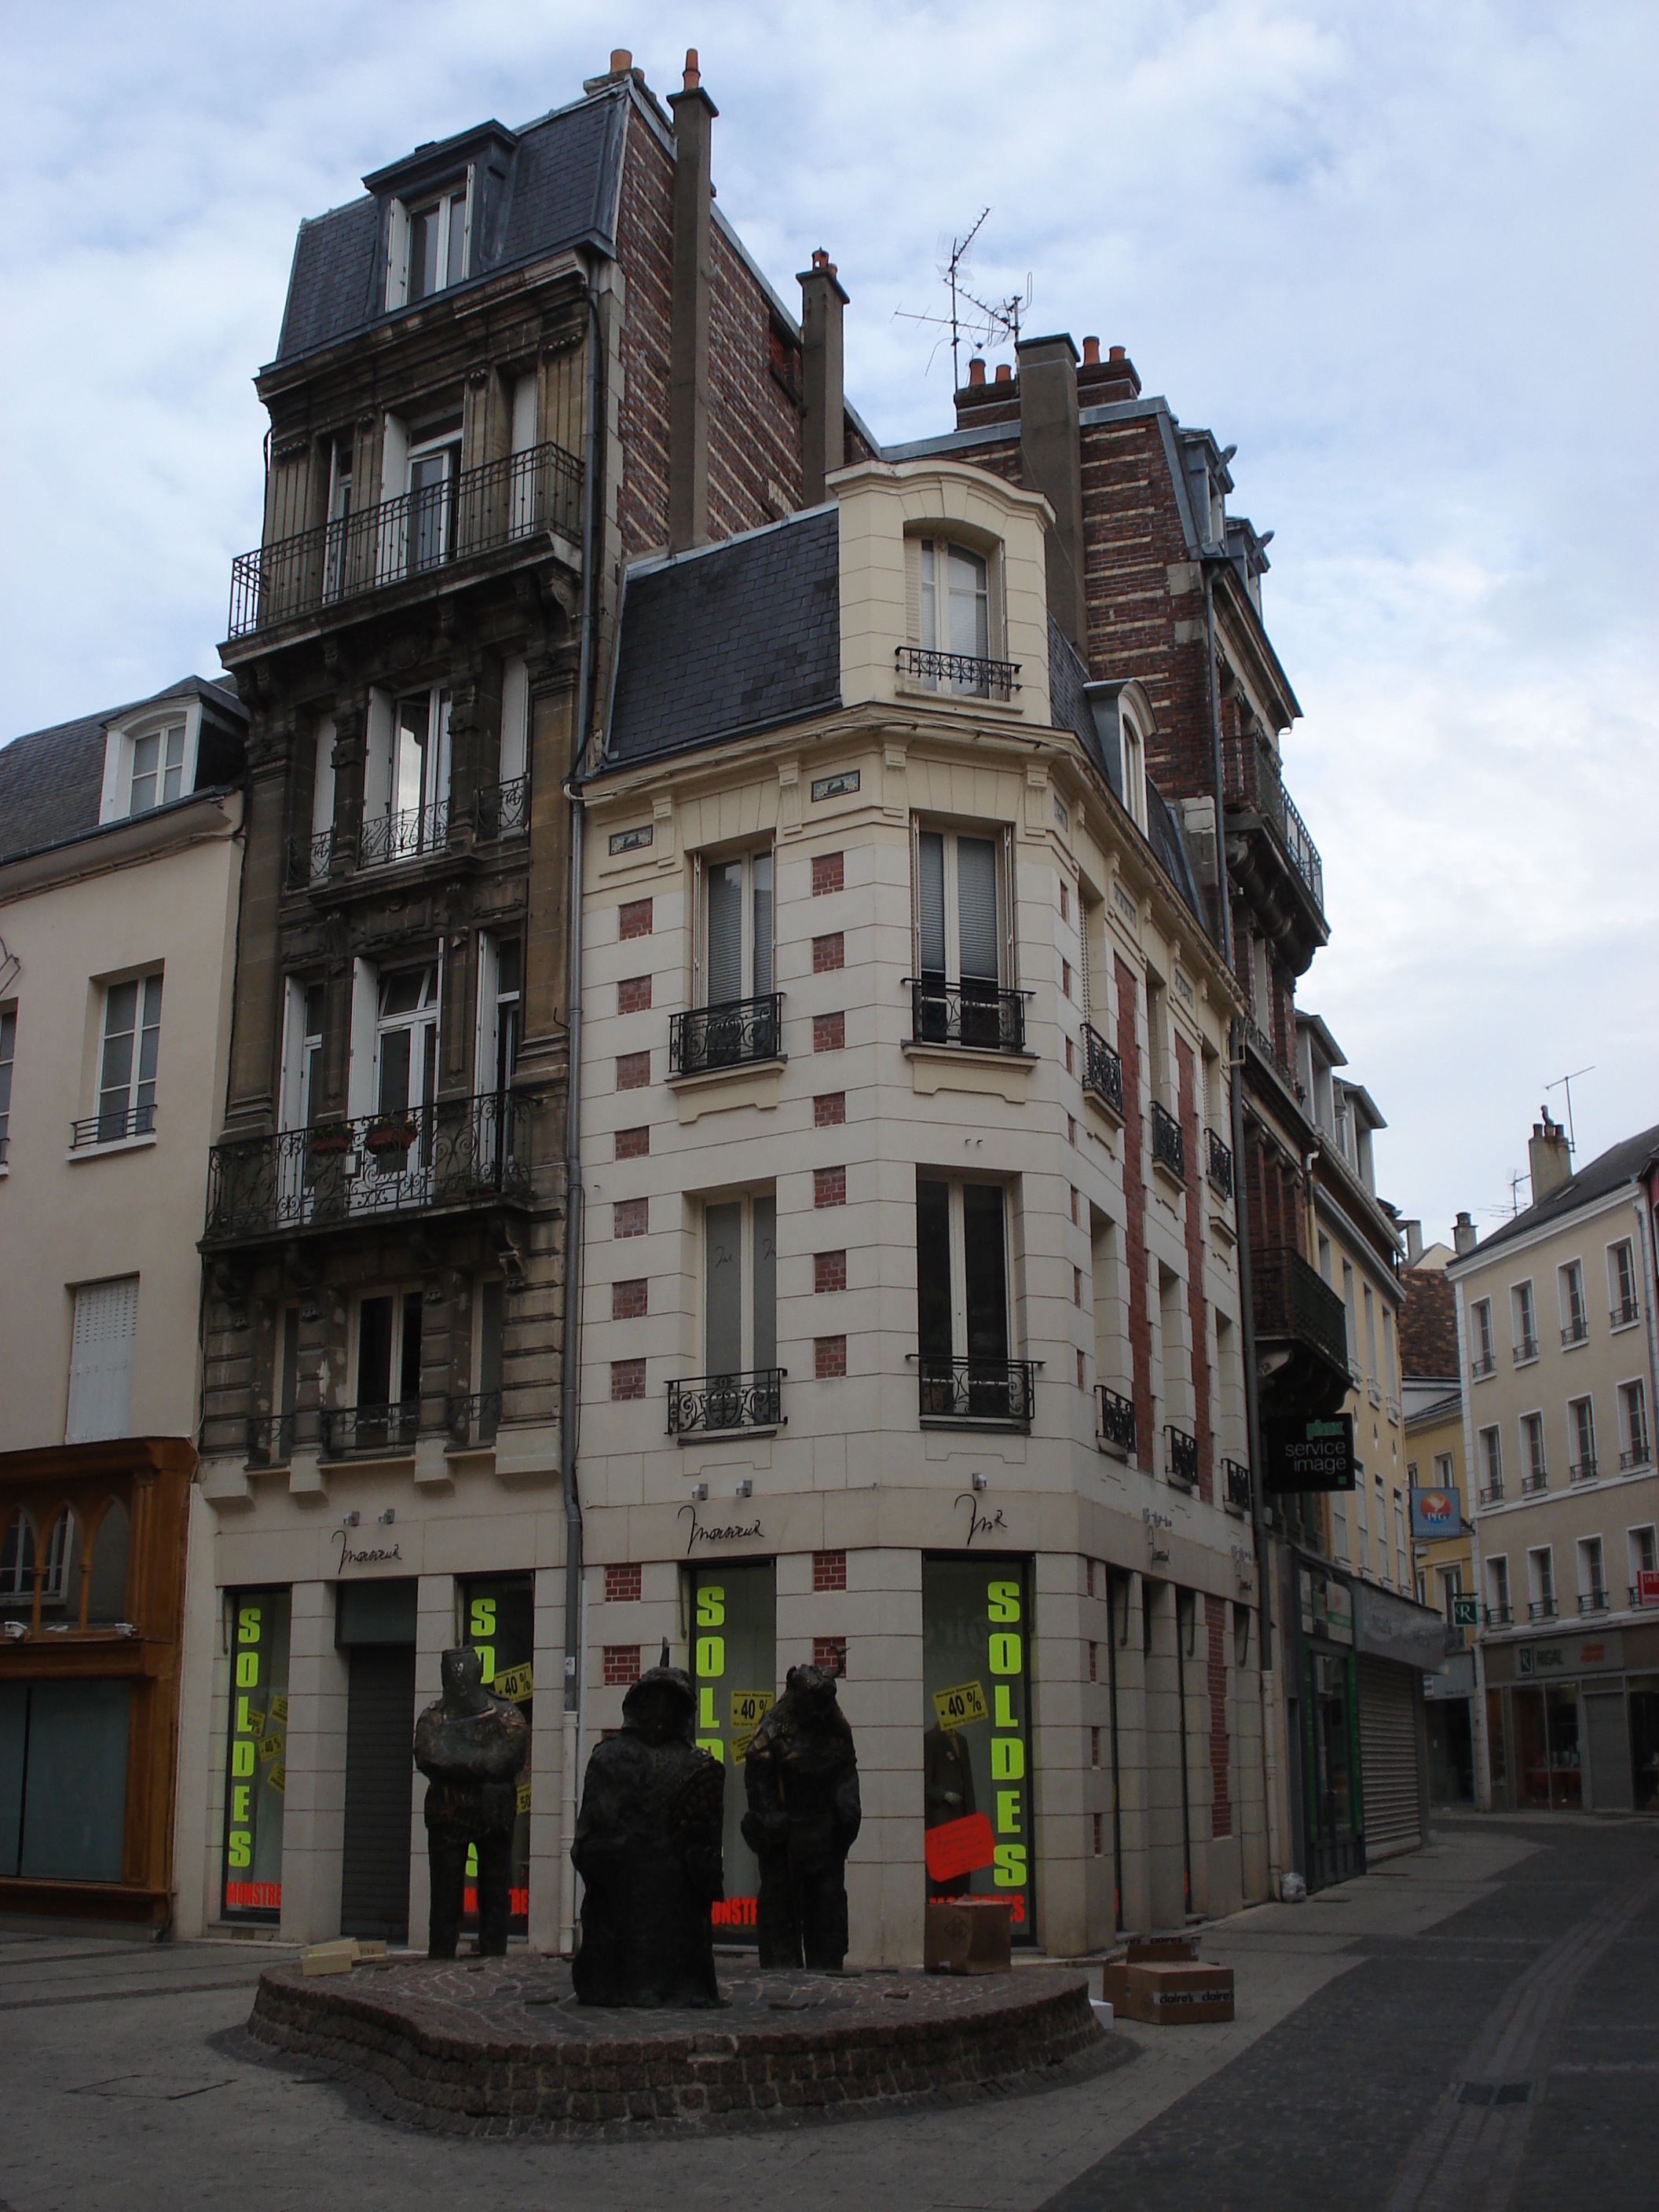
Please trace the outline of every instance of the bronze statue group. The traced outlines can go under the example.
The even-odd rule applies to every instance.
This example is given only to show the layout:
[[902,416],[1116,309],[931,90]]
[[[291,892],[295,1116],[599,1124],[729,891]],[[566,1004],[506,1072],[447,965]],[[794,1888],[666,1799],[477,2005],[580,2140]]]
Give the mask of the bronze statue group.
[[[624,1697],[623,1729],[598,1743],[588,1761],[571,1858],[584,1883],[580,1942],[572,1968],[578,2000],[594,2006],[714,2006],[720,2002],[714,1970],[711,1907],[723,1897],[724,1767],[693,1741],[695,1695],[689,1674],[669,1665],[665,1644],[661,1663],[641,1674]],[[845,1861],[862,1820],[853,1735],[837,1702],[836,1674],[815,1665],[790,1668],[783,1696],[765,1713],[745,1752],[743,1836],[759,1860],[759,1966],[840,1972],[848,1948]],[[527,1753],[527,1723],[516,1707],[482,1687],[477,1654],[465,1646],[442,1656],[443,1698],[422,1713],[416,1732],[416,1764],[429,1778],[425,1813],[432,1885],[428,1957],[455,1957],[469,1847],[477,1848],[480,1956],[505,1955],[515,1782]]]

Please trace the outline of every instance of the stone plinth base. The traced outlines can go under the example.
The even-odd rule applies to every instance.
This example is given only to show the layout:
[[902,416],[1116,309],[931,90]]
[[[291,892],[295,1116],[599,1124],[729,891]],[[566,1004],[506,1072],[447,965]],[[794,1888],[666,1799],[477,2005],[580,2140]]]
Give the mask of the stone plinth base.
[[886,2114],[917,2103],[967,2102],[981,2094],[1054,2087],[1127,2057],[1128,2045],[1097,2026],[1084,1974],[1038,1967],[968,1980],[903,1972],[825,1976],[770,1972],[722,1959],[720,2011],[600,2009],[577,2005],[564,1964],[514,1954],[503,1960],[398,1960],[357,1966],[348,1979],[307,1980],[292,1966],[263,1973],[248,2028],[262,2042],[337,2066],[384,2112],[418,2125],[469,2135],[595,2136],[705,2132],[823,2118]]

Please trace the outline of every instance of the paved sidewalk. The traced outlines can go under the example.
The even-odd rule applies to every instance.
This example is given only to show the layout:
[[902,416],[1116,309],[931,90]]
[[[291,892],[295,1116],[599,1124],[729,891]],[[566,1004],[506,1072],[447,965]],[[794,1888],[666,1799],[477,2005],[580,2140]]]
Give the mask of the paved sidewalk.
[[[178,2212],[198,2204],[413,2212],[464,2203],[574,2212],[683,2212],[760,2201],[799,2211],[1115,2212],[1116,2207],[1296,2209],[1330,2203],[1404,2212],[1443,2202],[1465,2212],[1498,2212],[1490,2151],[1502,2136],[1516,2208],[1571,2198],[1598,2207],[1650,2206],[1659,1939],[1659,1831],[1650,1824],[1442,1819],[1431,1847],[1300,1906],[1261,1906],[1206,1930],[1205,1954],[1237,1969],[1238,2019],[1228,2026],[1123,2029],[1134,2060],[1100,2080],[1052,2093],[914,2116],[704,2141],[587,2145],[430,2140],[374,2118],[360,2095],[256,2045],[240,2032],[268,1945],[154,1945],[0,1931],[0,2070],[8,2115],[0,2203],[21,2212]],[[1535,2084],[1526,2106],[1480,2106],[1455,2100],[1474,2067]],[[1504,2021],[1520,2002],[1530,2008],[1505,2046]]]

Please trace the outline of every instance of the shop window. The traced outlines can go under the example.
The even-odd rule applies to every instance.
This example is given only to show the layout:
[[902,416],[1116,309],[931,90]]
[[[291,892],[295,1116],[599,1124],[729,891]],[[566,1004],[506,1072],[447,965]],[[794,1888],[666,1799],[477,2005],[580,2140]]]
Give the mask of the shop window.
[[1309,1824],[1316,1842],[1330,1843],[1349,1839],[1357,1832],[1358,1756],[1358,1719],[1352,1658],[1344,1654],[1322,1653],[1307,1648],[1304,1651],[1304,1748],[1310,1790]]
[[230,1640],[223,1870],[222,1910],[226,1919],[275,1922],[281,1913],[290,1619],[290,1595],[285,1591],[232,1592],[227,1597]]
[[1035,1941],[1030,1726],[1030,1612],[1028,1573],[1023,1561],[985,1559],[923,1560],[923,1750],[927,1894],[930,1898],[979,1895],[1007,1899],[1014,1940]]
[[[482,1685],[494,1695],[518,1705],[526,1722],[526,1747],[533,1741],[534,1579],[527,1574],[470,1578],[456,1582],[457,1642],[473,1645],[478,1655]],[[531,1754],[527,1747],[525,1764],[516,1778],[517,1802],[509,1871],[509,1932],[527,1933],[532,1783]],[[468,1847],[463,1897],[464,1925],[475,1929],[477,1920],[476,1845]]]
[[118,1884],[122,1878],[131,1684],[125,1680],[66,1680],[0,1683],[0,1877]]
[[768,1563],[691,1569],[684,1586],[690,1607],[692,1673],[696,1704],[696,1727],[697,1747],[723,1764],[726,1771],[723,1844],[726,1897],[710,1908],[720,1942],[748,1946],[757,1942],[758,1862],[740,1829],[747,1802],[743,1765],[751,1736],[776,1697],[776,1607],[775,1567]]

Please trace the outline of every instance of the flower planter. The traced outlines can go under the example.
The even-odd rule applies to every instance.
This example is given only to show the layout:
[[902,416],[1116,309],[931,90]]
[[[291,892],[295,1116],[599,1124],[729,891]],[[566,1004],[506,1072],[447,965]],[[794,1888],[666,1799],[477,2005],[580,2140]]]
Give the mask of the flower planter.
[[377,1158],[394,1154],[406,1156],[415,1141],[417,1133],[416,1126],[411,1122],[372,1124],[367,1133],[365,1142],[368,1151]]

